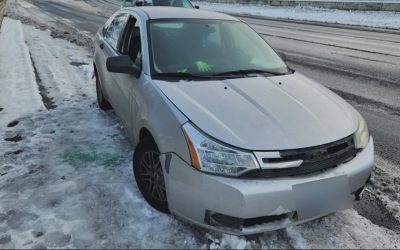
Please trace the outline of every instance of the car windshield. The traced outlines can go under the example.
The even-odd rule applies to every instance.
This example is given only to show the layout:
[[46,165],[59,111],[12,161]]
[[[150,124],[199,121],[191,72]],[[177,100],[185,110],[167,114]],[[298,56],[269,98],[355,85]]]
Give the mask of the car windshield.
[[289,69],[283,61],[275,52],[257,33],[244,23],[239,21],[186,19],[165,19],[163,20],[152,20],[149,25],[152,75],[199,75],[208,75],[229,74],[249,72],[268,72],[274,74],[284,74],[288,73]]

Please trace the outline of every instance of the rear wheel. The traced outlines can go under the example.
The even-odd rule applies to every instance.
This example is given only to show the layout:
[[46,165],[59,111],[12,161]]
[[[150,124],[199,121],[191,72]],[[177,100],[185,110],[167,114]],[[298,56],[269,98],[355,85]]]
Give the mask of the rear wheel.
[[133,158],[133,168],[136,182],[138,187],[146,201],[154,208],[160,211],[165,213],[169,213],[167,198],[166,194],[165,185],[162,167],[159,158],[160,153],[157,146],[154,141],[150,138],[144,138],[138,145],[135,150]]
[[103,94],[103,93],[100,82],[97,72],[96,73],[95,75],[96,79],[96,86],[97,100],[99,108],[103,110],[108,110],[112,108],[110,103],[106,100]]

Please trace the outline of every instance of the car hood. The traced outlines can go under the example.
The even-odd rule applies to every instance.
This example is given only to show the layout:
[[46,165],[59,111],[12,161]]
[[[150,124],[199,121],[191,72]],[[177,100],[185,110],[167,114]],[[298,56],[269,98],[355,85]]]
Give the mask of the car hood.
[[357,111],[333,92],[298,73],[289,75],[269,77],[255,77],[209,81],[183,81],[173,82],[157,80],[155,82],[171,102],[192,122],[205,133],[223,142],[240,148],[252,150],[278,150],[302,148],[320,145],[335,141],[350,135],[356,131],[358,122]]

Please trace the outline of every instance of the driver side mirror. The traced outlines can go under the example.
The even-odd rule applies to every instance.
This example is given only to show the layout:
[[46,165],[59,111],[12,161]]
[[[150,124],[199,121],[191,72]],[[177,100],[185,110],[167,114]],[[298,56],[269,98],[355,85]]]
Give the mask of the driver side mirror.
[[107,69],[109,72],[118,73],[129,74],[133,75],[137,78],[139,77],[141,72],[141,68],[142,67],[138,66],[138,63],[134,63],[128,55],[123,55],[119,56],[111,57],[107,58],[106,65]]
[[194,5],[195,10],[196,9],[200,9],[201,8],[197,5]]

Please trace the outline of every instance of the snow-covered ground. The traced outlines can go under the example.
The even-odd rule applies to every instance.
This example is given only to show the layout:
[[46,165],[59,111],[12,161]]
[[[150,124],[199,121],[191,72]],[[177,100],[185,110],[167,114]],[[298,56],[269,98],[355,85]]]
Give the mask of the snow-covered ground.
[[[42,102],[40,95],[34,91],[37,87],[32,66],[30,63],[25,63],[30,61],[30,57],[28,49],[26,45],[22,28],[18,21],[9,19],[5,19],[1,32],[4,34],[0,36],[0,64],[0,76],[1,90],[0,106],[1,112],[0,127],[3,128],[19,116],[25,113],[30,113],[44,108]],[[14,102],[13,99],[16,95],[20,96],[19,102]]]
[[365,26],[383,28],[400,29],[400,12],[376,11],[353,11],[330,9],[325,9],[309,7],[276,7],[264,5],[238,4],[213,3],[202,1],[195,1],[194,3],[202,9],[217,11],[235,14],[246,14],[274,18],[281,18],[308,21],[315,21],[322,22],[343,24]]
[[[29,26],[24,26],[25,37],[41,83],[52,98],[56,107],[51,109],[32,109],[25,101],[28,96],[19,94],[19,90],[29,90],[32,96],[39,96],[39,90],[5,72],[1,72],[1,76],[10,80],[0,82],[0,89],[11,83],[21,87],[12,92],[1,92],[0,100],[7,98],[8,102],[19,104],[19,108],[5,104],[3,111],[13,113],[13,117],[1,116],[2,126],[0,130],[1,141],[0,146],[1,155],[0,160],[0,248],[63,247],[84,248],[171,247],[186,247],[199,245],[188,228],[169,216],[156,212],[148,206],[142,198],[133,181],[131,166],[131,157],[132,151],[122,135],[118,122],[112,112],[108,114],[100,111],[95,104],[95,89],[92,77],[91,56],[87,50],[60,39],[53,39],[47,31],[42,31]],[[26,46],[16,32],[7,32],[8,30],[21,29],[21,25],[15,26],[16,21],[5,19],[1,36],[19,42],[14,48]],[[0,69],[8,64],[12,69],[24,64],[30,65],[30,60],[16,61],[11,53],[1,53],[2,62]],[[8,142],[3,139],[20,135],[20,140]],[[19,121],[14,127],[8,127],[3,125],[13,121]],[[32,69],[20,75],[34,75]],[[0,43],[0,47],[4,48],[12,43]],[[32,100],[32,105],[39,105],[40,104]]]
[[[92,56],[88,47],[82,47],[63,39],[54,39],[54,27],[51,31],[42,26],[21,25],[18,21],[5,19],[0,36],[0,144],[0,248],[196,248],[385,248],[400,248],[400,234],[376,225],[353,210],[347,210],[301,225],[273,232],[247,237],[240,237],[216,233],[198,228],[156,211],[145,202],[135,184],[132,171],[132,149],[125,139],[114,113],[100,111],[96,104],[94,81],[92,77]],[[387,194],[397,195],[398,191],[398,170],[379,159],[378,163],[383,172],[374,176],[379,182],[386,183],[390,174],[391,184],[376,186],[388,200],[388,204],[395,210],[397,206]],[[383,191],[386,187],[393,188],[392,192]],[[44,95],[46,106],[41,102]],[[15,138],[11,141],[5,141],[6,138]]]

